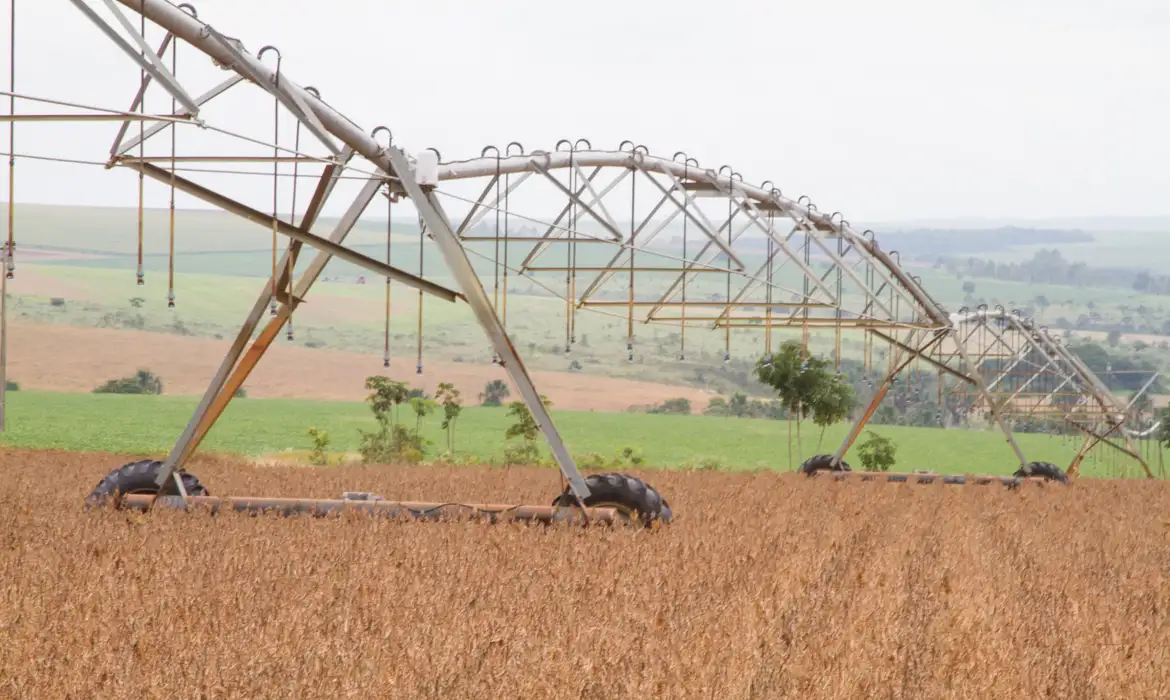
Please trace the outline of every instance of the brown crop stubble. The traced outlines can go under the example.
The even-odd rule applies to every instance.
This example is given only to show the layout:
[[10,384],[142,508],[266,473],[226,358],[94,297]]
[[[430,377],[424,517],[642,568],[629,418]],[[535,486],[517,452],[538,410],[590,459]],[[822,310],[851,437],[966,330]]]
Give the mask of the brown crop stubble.
[[[122,461],[109,455],[9,452],[0,458],[0,698],[225,697],[768,697],[893,698],[955,697],[1150,698],[1170,696],[1166,575],[1170,492],[1166,484],[1099,482],[1007,492],[1000,488],[813,482],[794,475],[646,472],[677,508],[678,522],[661,532],[375,521],[358,517],[328,520],[82,511],[81,500],[102,474]],[[215,494],[335,497],[346,489],[370,489],[390,498],[547,503],[559,487],[555,471],[474,468],[254,468],[200,458],[192,467]]]

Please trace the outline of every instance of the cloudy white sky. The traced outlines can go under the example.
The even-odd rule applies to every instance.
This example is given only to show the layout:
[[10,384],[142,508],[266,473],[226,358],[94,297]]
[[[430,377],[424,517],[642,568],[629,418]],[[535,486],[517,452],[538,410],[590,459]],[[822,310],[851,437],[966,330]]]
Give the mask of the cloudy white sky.
[[[854,221],[976,216],[1018,218],[1170,215],[1170,154],[1169,3],[1152,0],[810,1],[726,2],[598,0],[584,4],[538,0],[455,1],[343,0],[324,2],[192,0],[202,19],[255,50],[267,43],[281,48],[284,71],[299,83],[317,86],[328,101],[366,129],[386,123],[408,150],[437,146],[445,159],[477,155],[484,145],[518,140],[530,149],[552,147],[558,139],[584,137],[600,148],[631,138],[666,156],[682,149],[708,167],[730,164],[750,181],[774,180],[789,195],[809,194],[823,211],[842,210]],[[139,73],[68,0],[17,0],[17,91],[125,109],[133,95]],[[20,163],[17,201],[134,205],[133,178],[98,168]],[[116,125],[19,126],[16,151],[103,159]],[[178,74],[195,75],[188,90],[198,94],[222,75],[188,52]],[[269,129],[270,113],[254,106],[216,114],[239,128]],[[163,36],[157,28],[147,31],[153,45]],[[101,1],[88,4],[109,17]],[[164,99],[154,91],[155,112]]]

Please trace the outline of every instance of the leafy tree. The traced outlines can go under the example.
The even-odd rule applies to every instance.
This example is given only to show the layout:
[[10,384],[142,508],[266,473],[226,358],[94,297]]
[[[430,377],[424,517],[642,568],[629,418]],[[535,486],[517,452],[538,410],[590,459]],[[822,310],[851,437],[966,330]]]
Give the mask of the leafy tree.
[[1116,329],[1108,331],[1106,340],[1109,346],[1114,348],[1118,346],[1120,342],[1121,336],[1121,332]]
[[501,406],[504,399],[511,395],[507,385],[504,381],[498,379],[490,381],[486,384],[484,390],[479,396],[482,406]]
[[[422,458],[423,443],[417,429],[421,424],[421,415],[416,422],[416,430],[413,434],[397,422],[398,407],[409,400],[409,391],[405,383],[396,381],[384,376],[371,376],[366,379],[365,388],[371,392],[366,398],[379,426],[376,432],[361,431],[361,445],[359,449],[365,462],[384,464],[399,458],[414,462]],[[421,402],[426,399],[414,399]]]
[[[531,412],[523,401],[514,401],[509,404],[507,413],[514,418],[515,422],[506,429],[505,439],[520,438],[520,442],[518,446],[507,448],[505,458],[510,464],[529,464],[538,460],[539,452],[536,443],[540,428]],[[545,408],[551,408],[552,404],[545,395],[541,395],[540,399]]]
[[416,417],[415,434],[420,436],[422,422],[424,418],[432,413],[438,404],[432,399],[415,396],[410,399],[409,403]]
[[409,401],[410,393],[405,382],[395,381],[385,376],[368,376],[365,382],[365,388],[371,392],[366,399],[379,423],[396,424],[398,405]]
[[454,452],[453,439],[455,423],[462,410],[459,390],[454,387],[452,383],[440,383],[436,393],[436,397],[443,409],[444,419],[441,427],[447,432],[447,446],[449,454]]
[[[846,417],[855,404],[855,395],[851,386],[832,370],[829,361],[813,356],[802,358],[803,350],[801,344],[795,341],[788,341],[781,346],[779,353],[769,357],[762,357],[756,363],[755,372],[758,379],[775,390],[780,403],[790,416],[795,416],[797,420],[797,439],[799,444],[800,434],[800,420],[811,414],[815,424],[824,428]],[[792,464],[791,435],[789,445],[789,460]]]
[[859,460],[866,471],[879,471],[886,472],[895,464],[896,448],[893,441],[872,431],[867,431],[868,437],[858,449]]

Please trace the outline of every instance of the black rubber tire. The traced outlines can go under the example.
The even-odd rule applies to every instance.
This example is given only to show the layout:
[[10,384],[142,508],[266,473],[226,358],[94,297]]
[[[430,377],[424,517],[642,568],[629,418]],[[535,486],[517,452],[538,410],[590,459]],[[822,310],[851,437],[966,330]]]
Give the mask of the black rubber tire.
[[1043,462],[1031,462],[1029,465],[1031,472],[1030,476],[1022,467],[1015,472],[1014,476],[1018,478],[1024,478],[1029,476],[1036,477],[1042,477],[1046,479],[1059,482],[1063,484],[1068,484],[1069,480],[1064,471],[1059,467],[1051,463]]
[[[163,465],[163,461],[153,460],[141,460],[126,464],[106,475],[86,498],[86,507],[100,507],[112,499],[116,503],[122,495],[137,494],[158,494],[159,489],[155,481]],[[206,496],[210,494],[196,476],[183,470],[178,470],[187,496]],[[173,479],[168,479],[160,495],[179,495]]]
[[808,459],[800,466],[799,471],[810,476],[816,472],[823,471],[852,472],[851,468],[843,459],[838,465],[834,466],[832,464],[833,455],[816,455]]
[[[585,482],[591,493],[584,501],[585,507],[614,507],[631,520],[649,528],[656,522],[664,524],[670,523],[673,518],[673,512],[667,500],[652,487],[640,479],[622,473],[605,473],[586,476]],[[570,489],[567,489],[552,502],[553,506],[564,507],[576,505],[577,502]]]

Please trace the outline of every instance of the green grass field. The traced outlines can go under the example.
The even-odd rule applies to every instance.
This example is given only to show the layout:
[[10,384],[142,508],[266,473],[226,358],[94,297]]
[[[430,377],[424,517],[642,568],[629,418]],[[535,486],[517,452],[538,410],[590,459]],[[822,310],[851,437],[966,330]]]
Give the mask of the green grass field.
[[[651,467],[678,467],[713,459],[732,469],[790,469],[786,423],[782,421],[707,417],[555,411],[554,420],[578,460],[593,452],[612,457],[625,446],[637,447]],[[192,398],[16,392],[8,394],[8,425],[0,444],[21,448],[111,452],[122,454],[165,455],[184,427],[196,403]],[[331,451],[350,452],[359,447],[359,429],[371,430],[375,424],[365,404],[283,400],[244,399],[233,402],[203,445],[203,451],[252,456],[273,456],[286,451],[307,451],[312,445],[305,428],[312,425],[330,432]],[[896,442],[898,470],[929,469],[945,473],[1007,474],[1014,470],[1013,456],[999,432],[875,426],[874,430]],[[485,461],[499,461],[505,449],[504,431],[510,421],[503,408],[468,407],[458,421],[455,453]],[[1028,459],[1068,464],[1076,446],[1066,438],[1024,434],[1017,437]],[[803,428],[803,449],[795,461],[836,448],[849,426],[841,424],[827,430],[818,449],[819,431],[809,423]],[[1089,477],[1114,474],[1112,456],[1101,449],[1098,460],[1087,460],[1081,472]],[[424,435],[437,443],[432,452],[441,451],[443,442],[438,418],[430,417],[425,424]],[[413,422],[413,414],[404,407],[401,418]],[[858,468],[855,451],[849,459]]]

